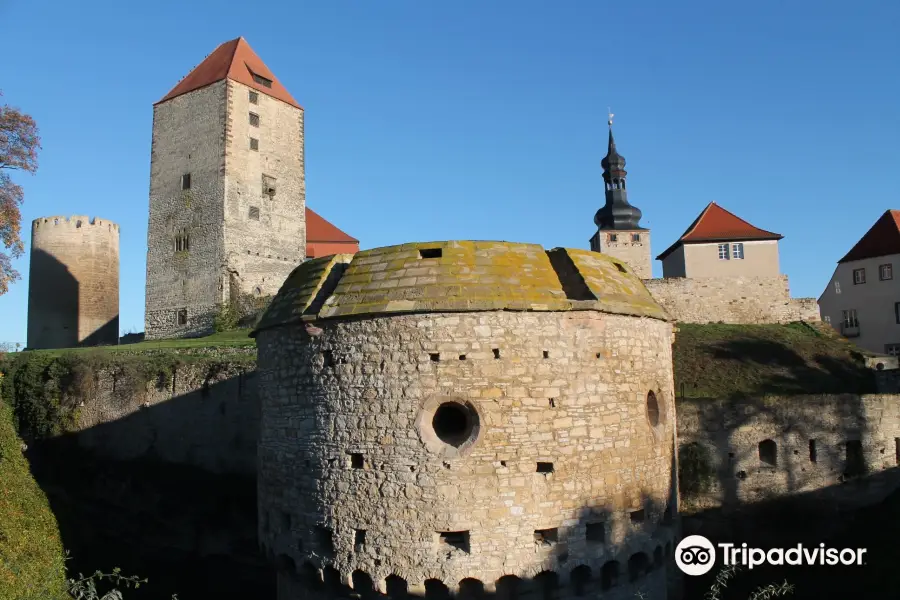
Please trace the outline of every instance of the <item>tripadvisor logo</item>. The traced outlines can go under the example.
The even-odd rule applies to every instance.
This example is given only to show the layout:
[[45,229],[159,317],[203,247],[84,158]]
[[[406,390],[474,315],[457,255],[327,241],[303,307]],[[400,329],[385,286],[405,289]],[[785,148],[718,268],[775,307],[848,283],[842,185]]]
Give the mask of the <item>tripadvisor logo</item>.
[[675,554],[676,565],[687,575],[698,576],[709,572],[715,564],[718,555],[723,566],[744,566],[750,569],[762,565],[789,566],[812,565],[833,566],[842,565],[849,566],[853,565],[860,566],[865,564],[863,556],[868,550],[861,548],[831,548],[822,543],[815,547],[805,547],[801,544],[787,548],[774,548],[766,550],[750,547],[746,544],[722,543],[715,545],[703,536],[693,535],[685,538],[678,544]]

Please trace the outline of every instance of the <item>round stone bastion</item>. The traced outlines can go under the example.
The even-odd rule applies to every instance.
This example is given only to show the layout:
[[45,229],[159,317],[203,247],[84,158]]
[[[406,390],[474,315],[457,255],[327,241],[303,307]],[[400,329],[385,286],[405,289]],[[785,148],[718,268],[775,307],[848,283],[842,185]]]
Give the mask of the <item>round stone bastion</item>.
[[675,595],[674,547],[678,534],[671,320],[626,264],[597,252],[508,242],[450,241],[407,244],[308,260],[294,270],[256,326],[261,416],[258,469],[259,534],[261,546],[278,568],[278,600],[355,597],[496,598],[594,598],[662,600]]

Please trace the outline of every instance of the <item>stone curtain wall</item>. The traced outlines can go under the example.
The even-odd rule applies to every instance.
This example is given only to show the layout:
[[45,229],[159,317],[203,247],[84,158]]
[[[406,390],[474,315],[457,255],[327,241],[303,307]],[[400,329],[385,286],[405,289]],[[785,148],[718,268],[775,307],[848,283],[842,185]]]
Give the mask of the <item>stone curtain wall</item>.
[[[442,590],[465,594],[477,589],[524,592],[527,586],[562,586],[561,598],[590,588],[609,598],[633,598],[640,589],[652,600],[666,598],[666,565],[676,533],[666,517],[672,490],[674,415],[670,324],[662,321],[581,311],[569,313],[515,312],[428,314],[318,322],[308,336],[300,324],[261,331],[258,340],[262,412],[259,485],[260,541],[279,567],[280,600],[306,597],[310,587],[348,588],[364,596],[373,587],[385,593],[401,588],[438,598]],[[449,443],[441,421],[448,404],[467,422],[457,443]],[[647,393],[653,391],[659,411],[648,411]]]
[[787,323],[797,321],[820,321],[819,312],[815,298],[791,299],[787,275],[777,277],[765,277],[757,278],[745,277],[696,279],[692,278],[665,278],[644,280],[643,282],[653,297],[676,321],[688,323],[711,323],[748,324]]
[[[705,399],[681,399],[677,400],[679,457],[682,474],[682,501],[686,507],[701,508],[754,502],[785,495],[827,489],[828,498],[842,505],[877,503],[900,485],[900,469],[895,468],[900,460],[900,395],[846,395],[810,395],[724,401]],[[708,488],[691,497],[683,492],[696,474],[701,479],[708,466]],[[698,455],[704,456],[708,464],[693,458]]]
[[259,423],[259,406],[255,373],[242,363],[231,364],[226,355],[214,363],[186,364],[176,367],[171,375],[161,376],[146,384],[125,377],[119,372],[106,369],[97,371],[89,398],[81,402],[77,412],[74,437],[79,445],[107,459],[128,460],[148,458],[194,466],[211,472],[256,476],[256,447]]

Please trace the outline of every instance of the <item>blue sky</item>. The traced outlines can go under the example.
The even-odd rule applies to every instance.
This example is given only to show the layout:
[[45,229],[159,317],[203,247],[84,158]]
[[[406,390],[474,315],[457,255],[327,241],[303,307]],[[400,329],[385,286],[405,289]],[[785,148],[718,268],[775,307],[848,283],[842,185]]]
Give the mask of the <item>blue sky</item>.
[[[668,2],[405,0],[240,3],[223,1],[79,2],[0,0],[0,37],[7,52],[0,81],[5,100],[36,117],[44,141],[37,175],[16,178],[25,187],[24,230],[39,216],[89,213],[121,225],[121,332],[142,331],[152,105],[220,43],[242,35],[306,110],[307,203],[369,248],[414,240],[496,239],[585,248],[594,231],[593,214],[603,203],[600,161],[605,154],[607,105],[614,109],[617,146],[628,162],[630,201],[644,211],[643,225],[652,229],[654,257],[674,241],[710,200],[763,228],[783,234],[781,271],[789,275],[794,296],[819,296],[837,261],[887,208],[898,208],[896,174],[900,158],[900,77],[900,2],[848,2]],[[24,278],[0,299],[0,341],[26,341],[28,256],[16,263]]]

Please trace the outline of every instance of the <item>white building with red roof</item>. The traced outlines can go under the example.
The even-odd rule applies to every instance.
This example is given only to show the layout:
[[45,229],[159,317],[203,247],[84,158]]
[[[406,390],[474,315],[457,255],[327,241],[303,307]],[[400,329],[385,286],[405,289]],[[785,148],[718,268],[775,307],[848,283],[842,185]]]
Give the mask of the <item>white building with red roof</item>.
[[818,301],[823,321],[827,322],[860,347],[873,352],[900,356],[900,275],[895,279],[893,272],[894,266],[900,266],[900,210],[888,210],[881,216],[844,257],[839,260],[835,271]]

